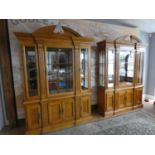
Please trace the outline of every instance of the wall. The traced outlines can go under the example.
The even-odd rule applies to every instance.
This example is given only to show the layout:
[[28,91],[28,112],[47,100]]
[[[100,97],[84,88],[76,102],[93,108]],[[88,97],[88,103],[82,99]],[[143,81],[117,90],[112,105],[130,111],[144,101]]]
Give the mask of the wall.
[[150,47],[149,48],[149,56],[148,69],[147,84],[147,90],[146,94],[149,95],[153,96],[155,99],[154,95],[155,97],[155,32],[150,38],[149,43]]
[[[23,19],[21,20],[8,20],[9,28],[9,32],[11,48],[12,61],[13,69],[14,82],[16,98],[17,110],[18,118],[23,118],[24,116],[24,112],[22,103],[23,101],[23,77],[21,61],[20,57],[21,53],[20,46],[18,41],[13,32],[28,32],[30,33],[41,27],[49,25],[54,25],[58,23],[58,20],[43,20],[31,19],[29,20]],[[87,37],[94,38],[96,43],[97,42],[106,39],[115,39],[121,36],[126,35],[134,35],[138,37],[139,37],[139,33],[138,29],[119,26],[91,21],[83,20],[67,20],[63,19],[65,20],[61,20],[61,24],[70,28],[76,31],[82,35],[82,36]],[[96,89],[96,83],[97,79],[96,74],[96,44],[94,43],[92,48],[91,55],[91,79],[92,99],[92,104],[97,104]]]
[[149,56],[149,34],[144,32],[140,32],[140,38],[144,45],[145,43],[146,47],[144,54],[144,73],[143,71],[144,75],[143,78],[143,82],[144,86],[143,93],[146,94],[148,93],[148,81],[149,83],[148,78],[148,70]]

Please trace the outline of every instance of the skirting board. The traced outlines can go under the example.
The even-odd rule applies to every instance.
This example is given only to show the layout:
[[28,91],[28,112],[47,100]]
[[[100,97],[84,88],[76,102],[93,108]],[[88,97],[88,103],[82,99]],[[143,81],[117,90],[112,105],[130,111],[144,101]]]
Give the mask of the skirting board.
[[145,94],[143,94],[143,99],[148,99],[155,100],[155,97],[151,95]]

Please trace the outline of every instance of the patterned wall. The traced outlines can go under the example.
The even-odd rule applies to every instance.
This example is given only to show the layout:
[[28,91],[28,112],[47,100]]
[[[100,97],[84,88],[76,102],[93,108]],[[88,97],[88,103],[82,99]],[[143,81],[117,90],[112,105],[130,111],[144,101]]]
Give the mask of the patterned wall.
[[[61,19],[61,24],[70,28],[76,31],[82,35],[82,36],[87,37],[94,38],[95,40],[94,44],[92,45],[91,56],[91,79],[92,99],[92,105],[97,104],[96,85],[97,78],[95,72],[96,74],[96,64],[97,58],[96,60],[97,53],[96,42],[106,39],[115,39],[121,36],[126,35],[134,35],[138,37],[139,37],[139,33],[138,29],[119,26],[103,23],[94,22],[94,21],[71,19],[73,20],[67,19],[63,19],[62,21]],[[58,23],[58,20],[29,19],[23,19],[19,20],[8,20],[9,30],[11,49],[12,62],[13,70],[14,83],[15,89],[16,101],[18,118],[23,118],[24,116],[24,111],[22,103],[23,101],[23,78],[21,61],[20,56],[21,58],[21,51],[19,43],[15,35],[14,36],[14,32],[28,32],[30,33],[41,27],[49,25],[54,25]]]

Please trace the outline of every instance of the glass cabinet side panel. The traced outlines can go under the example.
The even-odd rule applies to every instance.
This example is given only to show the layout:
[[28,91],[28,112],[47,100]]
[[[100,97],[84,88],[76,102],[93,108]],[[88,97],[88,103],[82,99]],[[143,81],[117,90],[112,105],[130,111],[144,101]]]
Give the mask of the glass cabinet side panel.
[[138,65],[138,72],[137,83],[138,83],[142,84],[143,80],[142,82],[143,78],[143,60],[144,62],[143,57],[144,53],[142,52],[141,51],[138,55],[137,63]]
[[105,58],[104,51],[99,51],[99,86],[104,86],[105,82],[104,84],[105,70],[104,71],[105,68]]
[[46,55],[46,62],[48,81],[48,86],[49,94],[53,94],[69,92],[73,90],[73,54],[72,49],[66,48],[47,48]]
[[108,49],[107,59],[108,65],[107,63],[108,67],[107,65],[108,69],[106,70],[109,72],[107,73],[108,75],[107,74],[108,87],[114,87],[114,74],[115,60],[115,51],[113,50]]
[[125,51],[121,50],[119,53],[119,82],[122,84],[131,84],[133,83],[134,75],[134,62],[135,56],[133,51]]
[[36,60],[35,47],[25,47],[26,64],[27,68],[27,74],[28,86],[29,96],[37,96],[38,94],[38,90],[37,77],[37,73]]
[[87,90],[88,88],[88,62],[89,64],[88,59],[89,61],[88,56],[89,56],[88,53],[88,49],[86,48],[82,48],[81,51],[80,56],[81,70],[81,76],[80,74],[81,78],[81,89],[83,90]]

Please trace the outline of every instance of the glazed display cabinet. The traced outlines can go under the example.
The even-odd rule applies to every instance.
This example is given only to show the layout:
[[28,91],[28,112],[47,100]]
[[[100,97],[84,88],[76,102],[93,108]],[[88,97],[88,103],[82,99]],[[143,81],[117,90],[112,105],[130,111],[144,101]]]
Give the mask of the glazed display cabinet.
[[82,37],[77,33],[69,28],[63,27],[65,33],[61,34],[57,34],[53,33],[55,26],[47,26],[40,29],[32,33],[23,33],[17,32],[15,33],[17,37],[20,42],[21,48],[23,66],[24,88],[24,103],[26,119],[26,134],[38,134],[46,132],[53,131],[64,128],[79,124],[88,120],[91,118],[91,103],[90,80],[90,44],[92,41],[92,39]]
[[98,78],[98,100],[99,112],[104,116],[111,116],[127,111],[133,110],[142,107],[142,102],[143,80],[143,64],[144,50],[144,46],[143,46],[138,38],[131,36],[129,36],[127,41],[126,39],[127,37],[112,41],[110,40],[105,40],[101,42],[98,43]]

